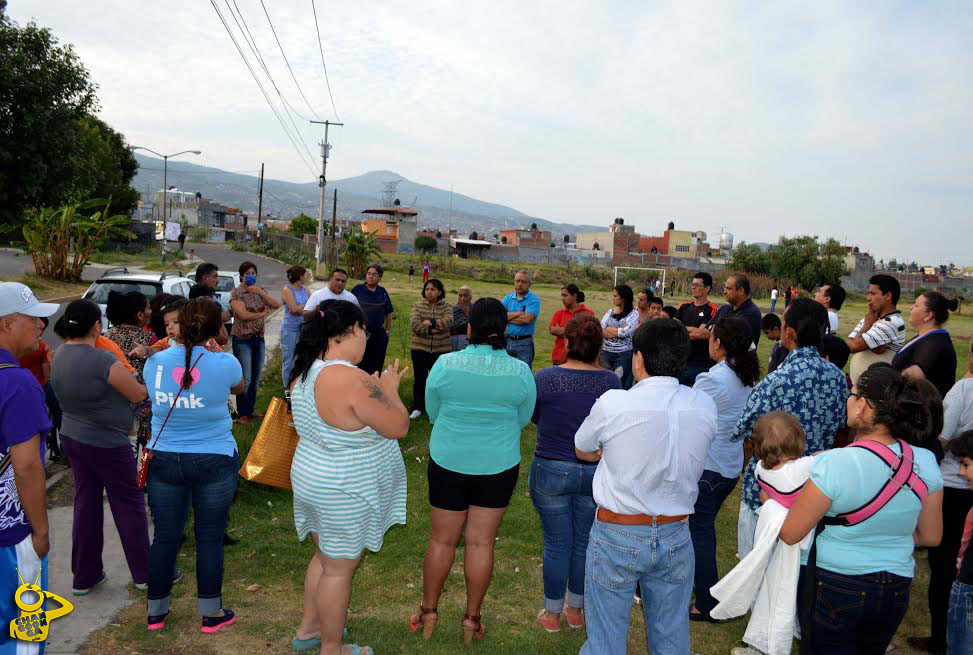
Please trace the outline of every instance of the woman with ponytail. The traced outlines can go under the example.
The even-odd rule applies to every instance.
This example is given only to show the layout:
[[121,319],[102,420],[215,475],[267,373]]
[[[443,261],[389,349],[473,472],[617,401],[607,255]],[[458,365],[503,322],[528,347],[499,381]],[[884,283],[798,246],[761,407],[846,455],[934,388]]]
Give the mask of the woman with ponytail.
[[689,523],[696,560],[694,582],[695,602],[690,611],[690,620],[706,620],[717,603],[709,591],[719,578],[717,567],[715,522],[717,513],[730,492],[735,488],[743,466],[743,442],[733,440],[737,423],[760,375],[757,352],[751,349],[752,332],[748,323],[739,317],[729,316],[716,320],[709,341],[709,356],[716,364],[708,370],[698,375],[693,388],[709,395],[714,401],[717,411],[717,431],[709,451],[702,475],[698,483],[699,493]]
[[[347,615],[353,576],[365,549],[378,553],[390,526],[406,523],[406,472],[397,440],[405,436],[410,426],[407,411],[399,396],[399,386],[406,369],[399,369],[399,361],[371,376],[357,367],[367,347],[366,317],[358,305],[344,300],[325,300],[304,320],[296,350],[290,385],[294,422],[299,438],[291,469],[295,526],[302,542],[309,534],[316,547],[305,575],[303,618],[291,645],[297,651],[343,652],[341,641]],[[350,644],[351,652],[372,655],[372,649]]]
[[917,297],[909,313],[908,321],[918,334],[898,351],[891,362],[893,367],[901,372],[907,377],[919,379],[927,379],[934,384],[944,399],[956,380],[956,369],[957,363],[956,352],[949,333],[944,327],[949,318],[949,313],[957,311],[959,302],[954,298],[950,300],[937,291],[929,291]]
[[555,336],[555,344],[552,353],[552,361],[554,365],[564,364],[567,358],[565,331],[568,322],[576,316],[583,314],[594,316],[594,312],[584,305],[585,295],[575,283],[569,283],[561,289],[561,299],[564,307],[556,311],[552,317],[549,328],[550,334]]
[[215,632],[236,621],[234,613],[222,606],[223,540],[230,505],[236,489],[239,460],[228,407],[229,395],[243,391],[244,383],[241,365],[231,354],[208,350],[204,345],[219,334],[222,327],[222,307],[212,298],[200,297],[178,305],[179,341],[147,358],[144,373],[152,406],[152,435],[149,446],[153,454],[146,485],[155,528],[149,559],[147,626],[150,631],[162,629],[170,613],[171,586],[182,574],[175,566],[189,506],[193,507],[196,544],[197,612],[202,616],[201,629],[205,634]]
[[492,577],[495,536],[519,478],[521,429],[531,420],[537,392],[529,365],[506,352],[507,309],[496,298],[481,298],[471,306],[468,348],[441,356],[432,368],[426,387],[426,405],[433,428],[430,439],[428,469],[430,513],[430,537],[423,565],[423,592],[419,610],[408,619],[414,632],[422,628],[424,638],[429,639],[438,619],[437,605],[462,535],[465,544],[466,614],[462,622],[466,642],[484,637],[484,628],[480,621],[481,605]]
[[[817,580],[805,580],[801,611],[802,653],[809,639],[811,653],[884,653],[909,607],[909,590],[915,570],[914,547],[937,546],[943,533],[943,479],[929,446],[937,436],[938,401],[925,395],[916,383],[886,364],[875,364],[861,373],[847,401],[847,424],[856,432],[855,443],[848,447],[830,450],[815,458],[810,479],[789,511],[779,536],[786,544],[796,544],[818,525],[818,532],[808,559],[808,570]],[[905,478],[890,480],[894,467],[905,466]]]

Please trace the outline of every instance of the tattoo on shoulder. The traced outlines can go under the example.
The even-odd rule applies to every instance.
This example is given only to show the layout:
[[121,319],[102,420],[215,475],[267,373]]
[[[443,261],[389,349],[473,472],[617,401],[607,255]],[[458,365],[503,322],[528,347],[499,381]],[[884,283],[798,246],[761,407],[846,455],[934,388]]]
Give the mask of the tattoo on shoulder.
[[363,381],[364,386],[369,390],[369,398],[377,400],[380,403],[387,408],[391,406],[389,401],[378,384],[370,377],[365,377]]

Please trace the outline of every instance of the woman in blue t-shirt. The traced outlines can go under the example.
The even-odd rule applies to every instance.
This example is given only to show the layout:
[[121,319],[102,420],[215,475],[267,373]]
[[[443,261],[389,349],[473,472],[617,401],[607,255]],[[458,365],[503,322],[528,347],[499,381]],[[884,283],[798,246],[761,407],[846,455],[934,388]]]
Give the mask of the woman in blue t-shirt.
[[148,499],[155,526],[149,557],[148,602],[148,630],[161,630],[170,613],[170,595],[175,564],[189,505],[193,506],[196,541],[197,610],[202,616],[201,631],[211,634],[236,621],[234,613],[222,607],[223,541],[229,510],[236,488],[239,463],[228,406],[229,394],[242,392],[244,385],[242,369],[237,359],[228,353],[208,351],[204,346],[208,339],[217,337],[222,326],[220,304],[210,298],[196,298],[183,305],[178,314],[181,345],[175,345],[150,357],[143,368],[146,384],[153,407],[151,449],[154,455],[149,468],[147,482]]
[[[875,364],[861,374],[847,402],[849,428],[856,431],[856,444],[871,442],[883,446],[900,458],[904,441],[913,451],[912,470],[927,489],[924,495],[919,482],[906,483],[875,514],[853,525],[828,525],[816,536],[816,584],[812,589],[805,585],[806,600],[802,600],[802,634],[811,640],[812,653],[884,653],[907,610],[914,569],[914,546],[936,546],[942,537],[942,480],[934,455],[925,446],[938,437],[936,414],[943,410],[926,401],[915,383],[886,364]],[[796,544],[823,519],[852,512],[869,504],[890,481],[891,467],[875,453],[854,445],[822,453],[814,462],[810,479],[781,527],[780,538],[787,544]]]
[[562,364],[541,370],[535,376],[537,398],[532,419],[537,426],[537,444],[528,479],[531,497],[539,515],[544,536],[543,566],[544,608],[538,616],[538,622],[548,632],[559,631],[562,610],[569,627],[583,627],[584,578],[588,537],[597,507],[592,496],[592,482],[597,463],[577,460],[573,437],[596,401],[607,390],[622,387],[618,376],[597,364],[603,340],[601,323],[592,314],[580,314],[569,320],[564,329],[564,336],[567,342],[567,360]]

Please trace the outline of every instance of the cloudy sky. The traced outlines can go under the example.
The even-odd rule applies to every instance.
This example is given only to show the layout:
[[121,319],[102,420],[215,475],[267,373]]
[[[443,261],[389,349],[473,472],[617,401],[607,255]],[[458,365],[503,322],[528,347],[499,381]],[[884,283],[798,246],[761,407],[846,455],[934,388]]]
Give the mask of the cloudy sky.
[[124,1],[10,0],[8,11],[16,21],[36,20],[76,47],[100,88],[101,115],[133,143],[166,152],[198,147],[204,154],[192,161],[235,171],[253,170],[266,161],[268,177],[298,181],[314,179],[321,131],[306,123],[312,112],[322,119],[339,117],[347,126],[333,130],[329,179],[381,169],[557,221],[605,225],[619,215],[646,233],[660,233],[667,221],[716,235],[724,227],[740,241],[774,241],[780,234],[832,236],[885,258],[973,264],[973,5],[969,2],[594,2],[461,2],[317,0],[317,10],[335,108],[325,86],[310,0],[263,0],[307,103],[285,66],[260,0],[218,0],[217,4],[278,111],[284,116],[281,100],[246,44],[236,21],[243,19],[279,90],[292,108],[296,148],[285,135],[208,0],[157,3]]

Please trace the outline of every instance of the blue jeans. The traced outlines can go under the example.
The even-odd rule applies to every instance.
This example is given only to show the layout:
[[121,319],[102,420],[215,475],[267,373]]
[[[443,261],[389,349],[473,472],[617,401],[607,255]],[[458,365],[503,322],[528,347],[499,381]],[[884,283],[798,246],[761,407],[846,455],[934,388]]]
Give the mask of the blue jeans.
[[282,353],[282,378],[284,391],[287,393],[289,389],[290,375],[293,368],[293,360],[299,335],[299,330],[286,330],[282,329],[280,333],[280,345]]
[[770,313],[774,313],[776,308],[777,300],[778,299],[771,299],[770,312]]
[[507,353],[512,356],[523,361],[530,367],[532,367],[534,356],[534,342],[532,337],[523,339],[512,340],[508,337],[506,348]]
[[947,629],[947,655],[964,655],[973,652],[973,586],[955,579],[952,586],[949,602]]
[[684,655],[690,652],[688,609],[691,595],[694,569],[694,555],[688,524],[684,522],[655,526],[624,526],[606,523],[596,520],[591,531],[587,555],[585,612],[586,616],[587,640],[580,651],[582,655],[615,655],[626,652],[630,613],[636,582],[641,584],[647,639],[653,655]]
[[223,554],[223,539],[230,507],[236,490],[239,461],[238,454],[228,455],[155,451],[147,479],[148,500],[155,526],[154,538],[149,551],[148,616],[160,616],[169,611],[173,573],[190,502],[193,509],[196,546],[197,612],[203,616],[217,614],[222,606]]
[[744,557],[752,551],[757,522],[759,517],[755,511],[750,509],[748,505],[741,500],[739,509],[737,531],[738,540],[737,549],[738,558],[742,560]]
[[864,575],[842,575],[818,568],[816,572],[817,580],[811,626],[811,651],[816,655],[884,655],[908,608],[911,579],[883,571]]
[[718,512],[727,497],[733,490],[739,478],[726,478],[713,471],[704,470],[698,484],[699,492],[694,508],[694,512],[689,518],[689,526],[695,554],[695,574],[694,578],[695,606],[700,612],[707,613],[713,609],[717,603],[710,594],[710,588],[719,580],[716,556],[716,539],[715,520]]
[[548,612],[561,613],[565,602],[565,588],[567,588],[566,603],[573,608],[583,608],[585,565],[589,534],[595,514],[596,506],[592,496],[592,483],[596,465],[547,459],[535,455],[530,468],[528,484],[532,500],[540,518],[544,540],[543,562],[544,606]]
[[255,336],[248,339],[244,339],[234,336],[232,340],[232,347],[234,355],[240,363],[242,368],[244,381],[244,392],[237,395],[237,412],[239,417],[252,416],[254,412],[258,386],[264,363],[265,345],[264,336]]
[[611,352],[602,350],[600,357],[601,364],[606,368],[614,372],[621,367],[622,371],[621,382],[622,388],[626,390],[630,388],[633,382],[632,365],[633,351],[629,350],[621,352]]

